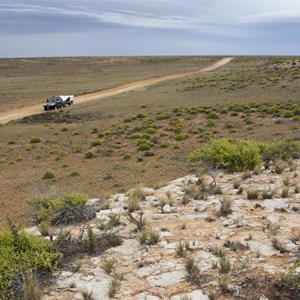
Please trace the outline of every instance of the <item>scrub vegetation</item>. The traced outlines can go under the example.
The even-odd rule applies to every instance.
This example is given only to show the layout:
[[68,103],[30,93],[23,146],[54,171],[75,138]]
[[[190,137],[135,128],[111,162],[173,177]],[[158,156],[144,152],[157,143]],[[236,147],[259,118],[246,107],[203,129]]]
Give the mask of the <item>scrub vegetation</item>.
[[[49,193],[59,195],[77,193],[85,194],[92,198],[105,197],[112,193],[122,192],[139,183],[152,186],[198,171],[200,162],[205,161],[215,167],[248,172],[255,169],[266,161],[274,160],[278,170],[289,166],[289,159],[299,157],[300,102],[299,97],[299,57],[236,57],[228,64],[214,72],[162,82],[141,91],[132,92],[82,105],[76,105],[76,95],[87,93],[141,79],[201,68],[218,60],[218,57],[191,57],[121,58],[62,58],[1,60],[0,83],[7,83],[8,78],[15,78],[14,89],[2,91],[1,110],[17,108],[20,102],[12,99],[24,99],[23,105],[41,103],[50,94],[75,94],[74,106],[25,118],[0,127],[0,146],[1,164],[0,187],[3,199],[0,222],[4,225],[6,216],[10,216],[20,224],[26,224],[34,214],[26,199]],[[53,77],[59,81],[58,87],[52,84]],[[80,79],[75,79],[70,73],[78,75]]]

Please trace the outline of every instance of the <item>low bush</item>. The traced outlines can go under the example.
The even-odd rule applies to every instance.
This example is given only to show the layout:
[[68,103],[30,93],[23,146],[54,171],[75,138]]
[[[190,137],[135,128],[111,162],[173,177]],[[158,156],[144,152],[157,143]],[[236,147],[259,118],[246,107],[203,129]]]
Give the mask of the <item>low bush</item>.
[[96,155],[94,153],[89,151],[90,152],[85,153],[85,156],[84,156],[86,159],[90,159],[94,157]]
[[70,174],[71,177],[74,177],[79,176],[79,173],[76,171],[72,171]]
[[61,197],[57,196],[34,197],[28,201],[31,204],[37,209],[37,213],[36,218],[38,222],[46,221],[53,225],[63,224],[67,224],[76,223],[92,219],[95,215],[95,209],[91,206],[86,206],[87,200],[88,200],[87,196],[77,193],[72,194],[67,194]]
[[141,232],[138,238],[141,245],[152,245],[157,244],[160,240],[160,234],[156,231],[151,228],[147,228],[142,231]]
[[155,155],[155,153],[151,151],[145,151],[144,154],[144,156],[149,157],[151,157]]
[[199,149],[191,153],[189,157],[191,161],[197,161],[201,160],[217,168],[223,168],[231,172],[238,171],[253,170],[257,166],[261,165],[262,161],[261,156],[261,150],[259,146],[256,142],[247,140],[233,139],[222,138],[222,139],[213,140],[210,142],[201,146]]
[[230,198],[224,197],[224,199],[220,201],[221,205],[220,210],[219,212],[221,216],[227,216],[232,213],[232,209],[231,208],[232,204],[232,200]]
[[140,144],[138,147],[138,151],[143,151],[150,150],[151,146],[147,143],[142,143],[144,144]]
[[175,136],[174,139],[178,141],[181,141],[187,139],[189,137],[188,134],[179,134]]
[[33,137],[30,139],[30,143],[40,143],[41,141],[42,140],[38,137]]
[[300,158],[300,142],[296,141],[289,137],[287,137],[279,140],[273,143],[268,145],[264,145],[262,153],[263,158],[266,160],[280,160],[278,159],[287,160],[293,158],[293,159]]
[[257,199],[259,195],[259,191],[256,189],[248,189],[247,192],[247,199],[251,200],[255,200]]
[[91,146],[94,147],[102,144],[101,140],[95,140],[91,142]]
[[[0,291],[1,299],[20,299],[25,290],[23,290],[25,285],[21,282],[33,271],[38,274],[44,272],[49,272],[56,267],[62,256],[60,252],[54,248],[50,242],[42,237],[34,236],[23,231],[18,231],[14,226],[10,226],[10,229],[0,230],[0,255],[1,259],[0,268]],[[13,284],[18,282],[20,284]]]
[[43,175],[43,179],[53,179],[55,176],[52,172],[48,171]]

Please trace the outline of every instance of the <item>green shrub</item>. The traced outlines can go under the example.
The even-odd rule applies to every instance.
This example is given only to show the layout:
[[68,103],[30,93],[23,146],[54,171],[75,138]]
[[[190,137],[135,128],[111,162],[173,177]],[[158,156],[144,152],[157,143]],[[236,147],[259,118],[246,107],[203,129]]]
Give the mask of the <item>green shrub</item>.
[[91,142],[91,145],[92,147],[101,145],[102,144],[101,140],[95,140]]
[[16,139],[15,138],[11,138],[8,142],[9,145],[15,144],[16,143]]
[[209,120],[207,123],[207,127],[212,127],[216,126],[216,124],[213,120]]
[[151,127],[149,127],[148,129],[147,127],[146,133],[150,134],[154,134],[155,133],[155,129]]
[[283,115],[284,118],[291,118],[295,115],[294,114],[293,112],[288,110],[289,111],[285,111]]
[[149,157],[151,157],[155,155],[155,153],[151,151],[145,151],[144,154],[144,156]]
[[168,143],[164,142],[160,144],[160,148],[167,148],[168,147]]
[[30,140],[30,143],[40,143],[41,141],[41,139],[40,138],[35,136],[36,137],[32,137]]
[[223,138],[221,139],[213,140],[209,143],[203,145],[197,150],[191,153],[189,157],[191,161],[197,161],[201,160],[212,165],[214,167],[223,168],[231,172],[238,171],[253,170],[254,168],[262,163],[260,152],[261,152],[259,145],[253,141],[244,140],[236,139],[231,139]]
[[0,256],[1,260],[0,267],[0,291],[1,299],[19,299],[20,295],[14,294],[21,291],[15,291],[11,281],[18,278],[23,274],[29,274],[33,270],[38,273],[40,272],[53,270],[57,265],[62,256],[60,252],[54,248],[50,242],[42,237],[34,236],[23,231],[16,230],[14,226],[11,226],[10,230],[0,230]]
[[[284,273],[279,280],[273,281],[271,286],[269,288],[269,293],[272,297],[273,295],[278,299],[280,299],[281,295],[283,295],[288,299],[298,299],[300,294],[300,273],[295,270],[300,267],[300,262],[298,261],[294,263],[293,267],[290,268],[285,272]],[[281,249],[283,254],[284,253],[286,249]]]
[[187,139],[189,137],[188,134],[179,134],[175,136],[174,139],[178,141],[181,141]]
[[279,160],[277,159],[287,160],[291,158],[295,159],[300,157],[300,142],[296,141],[289,137],[287,137],[279,140],[269,145],[265,145],[262,150],[262,154],[264,159],[267,160]]
[[82,151],[82,147],[79,145],[78,145],[74,147],[73,150],[74,153],[80,153]]
[[94,157],[96,155],[94,153],[89,151],[90,152],[85,153],[85,157],[86,159],[90,159]]
[[137,118],[135,117],[126,117],[124,120],[125,123],[128,123],[133,121]]
[[217,113],[215,112],[209,112],[207,115],[207,119],[218,119],[219,118]]
[[37,209],[37,213],[36,218],[38,222],[47,221],[52,225],[65,224],[77,223],[83,221],[88,220],[94,217],[95,213],[92,207],[86,206],[87,200],[87,196],[76,193],[71,194],[67,194],[60,197],[59,196],[53,197],[48,196],[42,197],[35,197],[29,200],[29,203],[33,205]]
[[53,179],[55,176],[52,172],[48,171],[43,175],[43,179]]
[[228,123],[225,124],[225,128],[226,128],[230,129],[234,127],[234,125],[233,124],[228,122]]
[[146,118],[147,115],[143,113],[139,113],[135,116],[137,117],[135,118],[142,119]]
[[142,143],[144,144],[140,144],[138,147],[138,151],[143,151],[150,150],[151,147],[150,147],[148,143]]
[[76,171],[72,171],[70,174],[71,177],[74,177],[79,176],[79,173]]
[[138,125],[139,126],[136,126],[132,129],[136,132],[140,132],[144,130],[143,129],[142,127]]

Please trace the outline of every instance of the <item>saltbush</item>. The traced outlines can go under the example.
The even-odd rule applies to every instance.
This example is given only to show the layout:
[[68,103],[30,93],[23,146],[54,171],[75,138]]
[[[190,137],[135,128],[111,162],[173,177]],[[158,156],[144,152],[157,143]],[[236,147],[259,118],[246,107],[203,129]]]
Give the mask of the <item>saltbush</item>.
[[264,145],[264,147],[262,153],[264,159],[267,160],[279,160],[277,159],[287,160],[291,158],[295,159],[300,157],[300,142],[296,141],[289,137],[285,138],[283,138],[273,143],[268,145]]
[[52,179],[56,176],[50,171],[48,171],[46,172],[45,173],[43,176],[43,179]]
[[93,152],[89,151],[90,152],[86,152],[84,157],[87,159],[90,159],[94,157],[95,155]]
[[55,267],[56,267],[62,256],[60,252],[52,246],[51,242],[41,237],[33,235],[23,231],[18,232],[13,225],[10,229],[0,230],[0,291],[1,299],[19,299],[23,290],[14,287],[13,282],[19,280],[26,274],[30,273],[32,270],[38,274],[39,272],[50,271]]
[[32,137],[30,140],[30,143],[40,143],[41,141],[41,139],[40,138],[35,136],[36,137]]
[[174,138],[175,140],[180,141],[185,140],[189,137],[188,134],[177,134],[179,135],[175,135]]
[[53,225],[64,224],[77,223],[83,221],[88,220],[94,217],[95,213],[92,207],[86,205],[88,199],[86,195],[81,194],[77,193],[71,194],[66,194],[62,196],[53,196],[35,197],[29,200],[29,203],[36,207],[37,211],[36,218],[38,222],[46,221]]
[[231,139],[223,138],[221,139],[213,140],[208,143],[203,145],[197,150],[191,153],[189,157],[191,161],[198,161],[200,160],[210,164],[214,167],[223,168],[231,172],[238,171],[253,170],[257,166],[258,166],[262,163],[261,154],[261,150],[258,144],[253,141],[237,139]]

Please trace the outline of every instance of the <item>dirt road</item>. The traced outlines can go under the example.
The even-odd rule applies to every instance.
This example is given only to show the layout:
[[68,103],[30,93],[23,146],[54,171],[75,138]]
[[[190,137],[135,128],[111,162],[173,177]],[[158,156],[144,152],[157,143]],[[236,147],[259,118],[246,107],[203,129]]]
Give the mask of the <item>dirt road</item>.
[[[76,104],[84,103],[89,101],[96,100],[108,97],[113,96],[145,87],[164,81],[178,78],[186,76],[192,76],[200,73],[212,71],[230,62],[233,58],[229,56],[228,58],[224,58],[212,65],[208,67],[195,71],[184,72],[165,76],[144,80],[130,83],[122,85],[118,87],[94,93],[83,95],[75,98]],[[32,106],[13,110],[5,112],[0,114],[0,124],[5,124],[13,120],[20,119],[24,117],[40,113],[44,111],[41,104]]]

